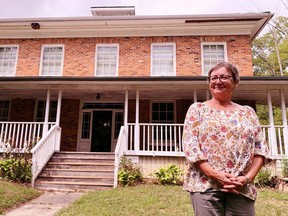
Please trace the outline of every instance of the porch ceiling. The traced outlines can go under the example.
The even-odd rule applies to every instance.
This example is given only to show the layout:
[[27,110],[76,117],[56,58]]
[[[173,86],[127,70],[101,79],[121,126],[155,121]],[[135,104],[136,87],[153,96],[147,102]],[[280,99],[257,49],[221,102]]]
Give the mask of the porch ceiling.
[[[58,95],[58,91],[61,87],[63,94],[63,99],[79,99],[95,101],[98,92],[101,98],[98,102],[114,101],[112,102],[124,101],[125,97],[125,90],[128,90],[129,99],[136,99],[136,90],[139,89],[140,99],[155,100],[166,100],[187,99],[193,100],[194,96],[194,88],[197,92],[197,99],[201,101],[205,100],[208,87],[206,77],[165,77],[125,78],[76,78],[45,78],[24,78],[0,78],[0,99],[45,99],[47,94],[47,89],[51,89],[51,99],[57,99]],[[273,105],[281,106],[280,90],[283,89],[286,101],[286,107],[288,104],[288,78],[282,77],[241,77],[241,82],[237,87],[233,95],[233,100],[241,101],[248,100],[256,100],[256,103],[267,104],[267,90],[271,91]]]

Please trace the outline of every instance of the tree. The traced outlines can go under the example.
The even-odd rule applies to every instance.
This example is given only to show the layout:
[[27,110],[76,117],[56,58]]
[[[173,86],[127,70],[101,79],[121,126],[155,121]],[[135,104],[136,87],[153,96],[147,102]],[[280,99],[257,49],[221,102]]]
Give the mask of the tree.
[[288,76],[288,17],[280,16],[273,20],[268,24],[270,29],[269,31],[262,36],[255,39],[252,45],[253,65],[254,71],[254,75],[259,76],[277,76],[282,75],[282,71],[284,76]]

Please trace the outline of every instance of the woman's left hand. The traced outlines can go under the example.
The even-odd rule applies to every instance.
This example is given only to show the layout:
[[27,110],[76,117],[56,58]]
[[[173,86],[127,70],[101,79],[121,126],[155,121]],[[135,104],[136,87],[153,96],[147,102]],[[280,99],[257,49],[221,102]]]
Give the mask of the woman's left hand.
[[236,177],[229,178],[230,182],[231,180],[231,184],[226,184],[222,186],[224,187],[220,190],[224,192],[229,192],[237,194],[239,194],[239,190],[240,192],[247,184],[247,178],[244,176],[238,176]]

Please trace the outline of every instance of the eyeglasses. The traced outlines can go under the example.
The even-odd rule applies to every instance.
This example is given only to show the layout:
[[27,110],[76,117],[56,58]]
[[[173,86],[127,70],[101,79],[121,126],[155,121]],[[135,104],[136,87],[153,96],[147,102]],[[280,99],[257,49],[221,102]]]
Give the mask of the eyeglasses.
[[227,76],[222,75],[220,76],[213,76],[209,78],[210,82],[212,83],[216,83],[218,79],[222,82],[224,83],[228,81],[232,76],[227,75]]

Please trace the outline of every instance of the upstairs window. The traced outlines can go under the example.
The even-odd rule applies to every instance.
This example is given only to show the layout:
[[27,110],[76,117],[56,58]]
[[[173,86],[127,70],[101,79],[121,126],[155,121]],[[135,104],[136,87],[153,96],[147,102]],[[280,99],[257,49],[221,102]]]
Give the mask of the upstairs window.
[[175,76],[176,74],[176,51],[175,44],[173,43],[164,43],[162,44],[152,44],[151,47],[151,76]]
[[0,76],[15,76],[16,72],[16,68],[18,55],[18,46],[0,46]]
[[96,48],[96,55],[95,74],[97,76],[117,76],[118,74],[118,66],[119,52],[119,48],[118,44],[109,44],[105,45],[97,45]]
[[10,101],[6,101],[0,100],[0,121],[8,121],[9,115]]
[[62,74],[63,64],[64,50],[64,46],[62,45],[44,45],[42,48],[41,66],[40,69],[40,75],[47,76],[61,76]]
[[227,57],[226,52],[226,44],[224,43],[202,43],[202,69],[203,75],[208,75],[208,73],[212,66],[213,66],[220,62],[226,61]]

